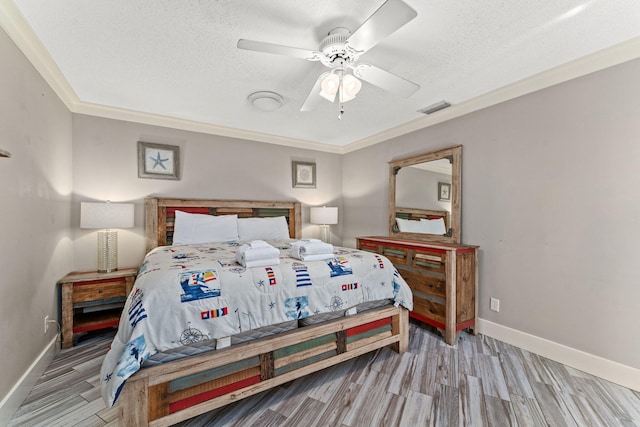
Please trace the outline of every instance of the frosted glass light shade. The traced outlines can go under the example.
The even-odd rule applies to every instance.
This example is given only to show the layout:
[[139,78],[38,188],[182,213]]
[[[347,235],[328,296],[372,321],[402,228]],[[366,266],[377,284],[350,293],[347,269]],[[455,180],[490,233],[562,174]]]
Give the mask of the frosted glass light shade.
[[321,89],[320,96],[321,96],[331,102],[335,102],[334,101],[340,85],[340,78],[336,74],[330,73],[322,80],[321,85]]
[[361,87],[361,82],[357,78],[350,74],[344,75],[343,81],[341,87],[341,102],[347,102],[355,98],[356,94],[360,91]]
[[134,204],[102,203],[81,202],[81,228],[90,229],[104,229],[98,232],[97,247],[97,268],[98,272],[111,272],[117,270],[117,231],[113,229],[122,228],[130,228],[134,226]]

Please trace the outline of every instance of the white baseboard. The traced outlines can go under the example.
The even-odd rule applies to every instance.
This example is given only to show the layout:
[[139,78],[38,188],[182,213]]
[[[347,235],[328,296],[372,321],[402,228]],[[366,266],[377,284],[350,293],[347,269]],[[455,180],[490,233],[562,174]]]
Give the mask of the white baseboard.
[[51,362],[58,350],[57,342],[58,336],[56,335],[48,344],[7,394],[0,402],[0,426],[7,425],[13,416]]
[[588,353],[514,329],[479,318],[477,332],[491,337],[547,358],[634,390],[640,391],[640,370],[629,366],[625,365]]

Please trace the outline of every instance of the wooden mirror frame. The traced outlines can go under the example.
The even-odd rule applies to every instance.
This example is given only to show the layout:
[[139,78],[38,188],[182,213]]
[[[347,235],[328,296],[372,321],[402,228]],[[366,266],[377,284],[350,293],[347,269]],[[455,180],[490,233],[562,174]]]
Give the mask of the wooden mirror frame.
[[[427,153],[389,162],[389,235],[393,237],[417,240],[459,244],[461,241],[461,186],[462,146],[459,145]],[[450,158],[452,165],[451,206],[451,212],[449,220],[449,229],[447,235],[442,235],[400,232],[396,230],[396,176],[399,170],[403,167],[436,160]]]

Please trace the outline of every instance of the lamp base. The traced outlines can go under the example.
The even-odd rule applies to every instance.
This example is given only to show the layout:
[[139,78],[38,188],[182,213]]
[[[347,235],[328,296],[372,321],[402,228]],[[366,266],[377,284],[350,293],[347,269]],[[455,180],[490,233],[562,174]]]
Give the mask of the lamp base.
[[97,250],[98,248],[97,267],[97,271],[104,273],[112,272],[117,270],[117,230],[105,230],[103,231],[98,231]]
[[330,243],[330,232],[329,225],[320,225],[320,238],[323,242],[328,243]]

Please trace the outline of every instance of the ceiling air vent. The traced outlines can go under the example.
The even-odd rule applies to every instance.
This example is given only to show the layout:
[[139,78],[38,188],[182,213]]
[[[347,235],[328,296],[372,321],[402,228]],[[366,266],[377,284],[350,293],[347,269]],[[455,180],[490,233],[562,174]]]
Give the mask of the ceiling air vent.
[[451,106],[452,105],[444,100],[426,107],[420,110],[417,111],[419,112],[428,115],[447,108]]

